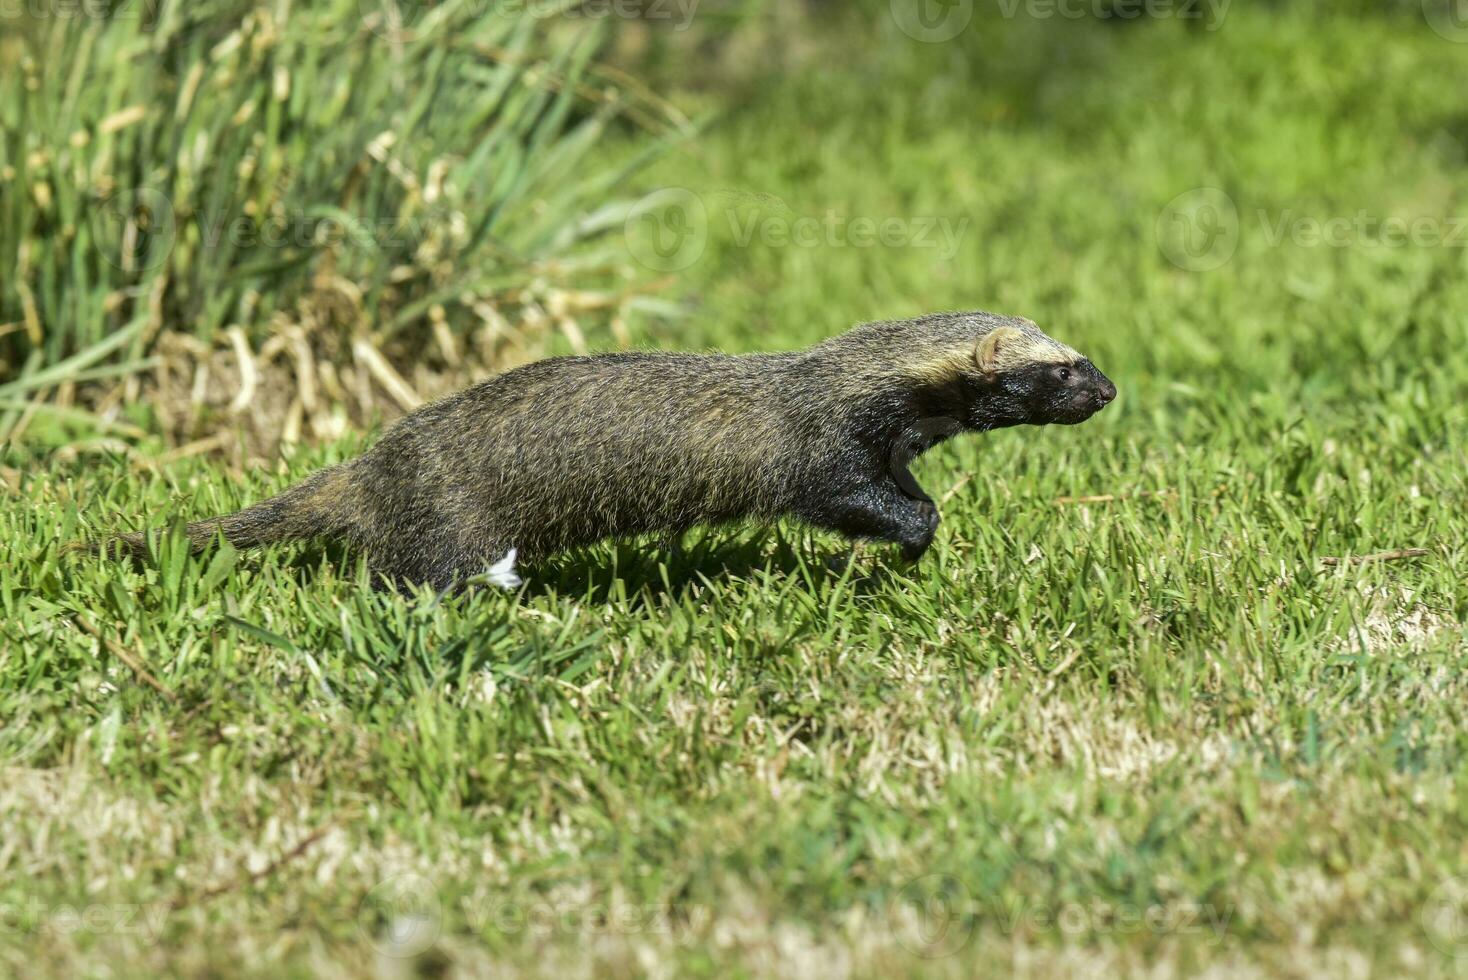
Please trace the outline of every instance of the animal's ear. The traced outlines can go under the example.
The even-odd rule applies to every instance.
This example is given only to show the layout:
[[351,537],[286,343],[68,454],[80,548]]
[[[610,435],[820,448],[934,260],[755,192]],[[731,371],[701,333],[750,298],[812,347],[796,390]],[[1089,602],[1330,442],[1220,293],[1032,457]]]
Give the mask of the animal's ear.
[[1014,343],[1022,338],[1022,332],[1014,327],[1003,326],[990,331],[981,338],[976,347],[975,358],[979,370],[985,374],[997,373],[1002,349],[1008,344]]

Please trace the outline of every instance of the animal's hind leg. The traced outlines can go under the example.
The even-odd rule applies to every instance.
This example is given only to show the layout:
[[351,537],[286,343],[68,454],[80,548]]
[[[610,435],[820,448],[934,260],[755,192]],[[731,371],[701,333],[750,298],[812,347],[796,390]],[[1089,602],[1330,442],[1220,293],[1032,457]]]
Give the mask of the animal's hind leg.
[[509,556],[510,546],[489,549],[489,555],[479,548],[450,551],[435,558],[428,566],[422,580],[441,594],[461,592],[472,580],[480,579],[493,570],[501,573],[491,578],[490,583],[502,587],[512,587],[506,576],[518,585],[518,578],[514,576],[512,565],[501,567]]
[[479,562],[453,549],[434,546],[426,542],[417,548],[411,557],[369,559],[374,590],[387,591],[394,588],[409,593],[417,586],[427,586],[441,594],[459,591],[466,580],[482,570]]
[[426,531],[398,532],[391,537],[364,543],[378,589],[394,585],[407,592],[418,586],[427,586],[439,594],[459,593],[475,578],[488,572],[506,557],[512,546],[499,543],[480,530],[458,531],[433,525]]
[[457,552],[435,558],[427,567],[420,580],[441,595],[461,592],[469,580],[484,570],[483,562]]

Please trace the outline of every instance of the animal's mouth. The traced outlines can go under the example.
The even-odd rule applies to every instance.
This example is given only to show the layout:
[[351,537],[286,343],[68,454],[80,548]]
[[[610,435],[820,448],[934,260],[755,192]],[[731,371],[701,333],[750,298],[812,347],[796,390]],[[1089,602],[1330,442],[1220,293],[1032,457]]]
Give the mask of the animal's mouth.
[[1108,383],[1106,387],[1080,393],[1072,398],[1062,421],[1066,424],[1077,424],[1085,421],[1103,409],[1115,398],[1116,389]]
[[1085,409],[1085,416],[1088,417],[1100,411],[1113,401],[1118,393],[1114,384],[1103,376],[1094,387],[1082,396]]

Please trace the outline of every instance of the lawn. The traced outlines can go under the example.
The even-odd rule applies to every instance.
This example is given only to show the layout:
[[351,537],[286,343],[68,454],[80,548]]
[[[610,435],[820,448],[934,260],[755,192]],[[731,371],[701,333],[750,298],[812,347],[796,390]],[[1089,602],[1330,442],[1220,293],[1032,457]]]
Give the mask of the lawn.
[[[947,42],[912,40],[877,4],[870,16],[815,14],[810,38],[769,40],[771,72],[678,54],[651,81],[707,123],[620,189],[650,197],[619,247],[668,302],[626,320],[632,346],[739,351],[803,347],[859,321],[973,307],[1024,315],[1091,357],[1119,386],[1118,402],[1081,427],[1009,430],[951,444],[920,461],[918,480],[944,502],[936,546],[919,565],[796,526],[708,529],[681,540],[610,543],[522,570],[525,588],[452,597],[374,592],[356,558],[328,544],[187,555],[174,533],[143,568],[57,554],[67,540],[126,527],[159,526],[239,508],[361,448],[371,431],[311,442],[267,466],[168,451],[146,411],[79,449],[54,451],[68,416],[40,413],[0,470],[0,974],[63,975],[856,975],[1092,974],[1457,975],[1468,972],[1468,642],[1467,338],[1468,116],[1460,94],[1468,47],[1411,3],[1357,16],[1331,5],[1236,5],[1218,22],[984,15]],[[630,156],[645,138],[628,129],[607,136],[609,155]]]

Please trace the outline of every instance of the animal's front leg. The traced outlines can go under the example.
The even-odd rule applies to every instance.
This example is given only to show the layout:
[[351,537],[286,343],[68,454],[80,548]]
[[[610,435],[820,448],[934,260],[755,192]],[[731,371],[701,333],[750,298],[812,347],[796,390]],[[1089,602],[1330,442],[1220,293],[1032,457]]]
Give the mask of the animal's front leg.
[[898,492],[898,498],[888,505],[900,515],[907,529],[905,536],[900,542],[904,559],[914,561],[921,557],[930,546],[940,519],[936,505],[911,474],[909,466],[913,459],[931,447],[945,440],[959,430],[957,422],[950,418],[934,418],[921,421],[898,436],[890,452],[888,464],[889,475]]
[[861,484],[834,498],[824,500],[810,512],[801,515],[811,522],[853,537],[877,539],[898,544],[905,560],[914,561],[921,557],[931,545],[939,520],[936,505],[912,482],[922,499],[910,496],[891,479],[884,477]]
[[899,492],[889,497],[886,504],[894,524],[901,527],[900,537],[893,538],[900,544],[902,557],[908,561],[917,561],[931,546],[940,518],[936,504],[918,484],[904,466],[900,472],[905,479],[897,479]]

